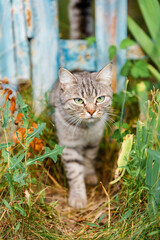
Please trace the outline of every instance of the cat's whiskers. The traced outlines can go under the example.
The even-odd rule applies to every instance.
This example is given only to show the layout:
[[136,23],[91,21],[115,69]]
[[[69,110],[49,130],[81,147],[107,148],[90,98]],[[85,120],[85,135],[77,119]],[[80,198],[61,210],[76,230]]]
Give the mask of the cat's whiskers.
[[120,116],[114,113],[111,109],[108,109],[105,111],[108,115],[120,118]]
[[74,126],[72,125],[76,125],[77,121],[77,118],[74,116],[70,116],[66,119],[68,120],[67,126],[66,124],[65,129],[68,128],[70,128]]
[[107,120],[111,123],[115,123],[115,122],[111,117],[107,116]]
[[114,124],[112,122],[108,121],[108,117],[106,113],[105,114],[101,116],[101,119],[105,127],[106,123],[107,124],[111,130],[112,131],[113,130],[110,124],[108,123]]
[[72,138],[72,142],[74,139],[74,135],[77,128],[80,124],[82,121],[80,118],[78,120],[77,118],[77,123],[76,123],[74,128],[73,131]]

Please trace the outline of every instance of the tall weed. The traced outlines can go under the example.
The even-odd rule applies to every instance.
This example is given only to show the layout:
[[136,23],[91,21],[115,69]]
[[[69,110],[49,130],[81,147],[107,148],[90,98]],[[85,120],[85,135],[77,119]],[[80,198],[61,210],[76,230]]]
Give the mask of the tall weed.
[[[0,210],[1,214],[0,221],[3,227],[3,222],[7,214],[10,218],[12,237],[17,232],[19,228],[22,228],[22,219],[27,218],[30,216],[33,204],[32,199],[33,190],[32,189],[32,183],[35,183],[36,179],[31,176],[31,171],[32,165],[40,165],[45,158],[51,158],[55,163],[57,160],[57,156],[62,153],[63,147],[56,145],[53,150],[45,146],[41,136],[46,125],[45,123],[38,124],[32,121],[30,117],[30,113],[28,105],[23,102],[19,93],[17,93],[17,97],[14,96],[12,91],[8,88],[3,89],[4,80],[0,82],[1,96],[1,103],[0,110],[1,116],[0,123],[2,128],[3,138],[3,143],[0,144],[0,179],[1,197],[2,201]],[[3,231],[3,237],[5,237],[6,231]]]

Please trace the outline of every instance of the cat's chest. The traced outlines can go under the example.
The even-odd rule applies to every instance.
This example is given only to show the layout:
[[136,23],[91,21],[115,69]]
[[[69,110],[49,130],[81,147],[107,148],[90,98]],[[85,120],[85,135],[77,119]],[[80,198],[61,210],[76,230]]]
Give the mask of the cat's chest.
[[79,137],[80,142],[81,140],[82,145],[86,146],[86,145],[94,143],[98,141],[100,141],[101,138],[104,130],[104,127],[99,123],[100,124],[95,124],[95,126],[91,126],[86,129],[79,129],[79,131],[77,131],[77,137]]

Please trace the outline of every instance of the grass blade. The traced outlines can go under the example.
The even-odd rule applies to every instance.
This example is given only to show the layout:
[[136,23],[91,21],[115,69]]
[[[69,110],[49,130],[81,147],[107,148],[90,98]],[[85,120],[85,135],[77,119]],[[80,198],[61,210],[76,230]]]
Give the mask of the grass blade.
[[160,61],[158,52],[156,48],[155,47],[154,43],[152,41],[148,36],[139,26],[132,18],[128,17],[128,27],[130,31],[134,37],[143,49],[156,65],[158,68],[159,70],[160,68]]
[[157,0],[151,0],[153,1],[147,0],[138,0],[139,5],[145,21],[151,36],[155,41],[158,40],[157,45],[159,41],[158,37],[160,30],[160,6]]

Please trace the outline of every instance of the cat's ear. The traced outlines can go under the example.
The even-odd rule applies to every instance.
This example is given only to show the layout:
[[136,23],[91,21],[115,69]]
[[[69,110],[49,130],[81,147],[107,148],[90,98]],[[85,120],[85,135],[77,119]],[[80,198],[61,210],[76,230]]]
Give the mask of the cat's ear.
[[73,74],[67,70],[63,68],[60,68],[59,71],[59,80],[61,84],[61,86],[63,90],[70,87],[71,85],[76,83],[77,81],[77,80]]
[[109,65],[106,65],[103,69],[99,71],[96,77],[96,80],[103,83],[103,84],[107,85],[111,85],[112,77],[112,64],[107,64]]

